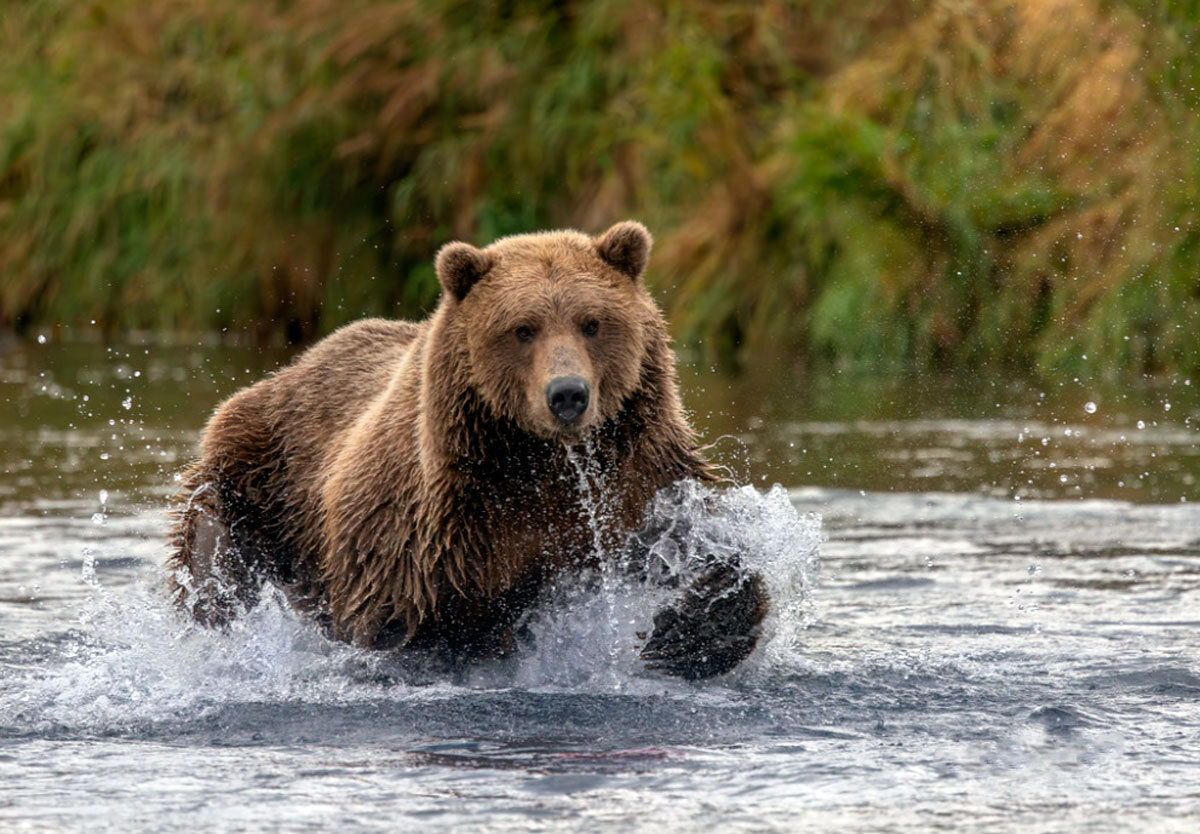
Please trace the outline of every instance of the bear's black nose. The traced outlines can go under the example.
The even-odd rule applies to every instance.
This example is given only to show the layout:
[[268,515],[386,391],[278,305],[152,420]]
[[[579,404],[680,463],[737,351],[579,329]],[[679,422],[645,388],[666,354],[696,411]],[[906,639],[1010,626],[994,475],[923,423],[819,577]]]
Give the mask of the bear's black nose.
[[553,378],[546,388],[546,398],[550,410],[563,424],[569,424],[575,421],[586,411],[589,400],[589,386],[585,380],[577,376]]

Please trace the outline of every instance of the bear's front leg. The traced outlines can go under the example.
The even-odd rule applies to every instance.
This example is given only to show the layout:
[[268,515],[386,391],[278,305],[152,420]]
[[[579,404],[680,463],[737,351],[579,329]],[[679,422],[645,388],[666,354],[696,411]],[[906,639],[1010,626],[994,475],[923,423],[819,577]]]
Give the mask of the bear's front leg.
[[730,671],[754,650],[760,635],[770,601],[760,576],[743,572],[735,565],[713,559],[684,589],[680,595],[655,615],[652,631],[640,654],[649,669],[692,680],[704,679]]
[[253,607],[259,598],[262,581],[248,547],[237,539],[228,518],[226,503],[221,497],[220,478],[197,466],[188,472],[183,482],[183,488],[177,496],[172,535],[173,552],[168,559],[171,593],[177,604],[202,625],[222,628]]

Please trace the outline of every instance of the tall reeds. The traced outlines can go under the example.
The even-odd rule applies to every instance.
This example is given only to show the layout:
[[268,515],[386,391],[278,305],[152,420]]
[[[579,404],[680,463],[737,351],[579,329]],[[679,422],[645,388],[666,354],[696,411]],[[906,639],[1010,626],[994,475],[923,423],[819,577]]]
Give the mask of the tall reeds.
[[659,244],[650,278],[666,302],[680,340],[716,355],[787,351],[816,362],[873,367],[1101,367],[1137,372],[1200,371],[1200,283],[1196,267],[1198,162],[1196,3],[1051,0],[905,0],[901,2],[591,2],[482,4],[369,0],[33,0],[5,5],[0,35],[0,325],[23,329],[61,324],[247,332],[257,338],[309,338],[363,314],[419,315],[437,294],[430,259],[440,243],[567,225],[595,230],[622,216],[638,216],[654,226]]

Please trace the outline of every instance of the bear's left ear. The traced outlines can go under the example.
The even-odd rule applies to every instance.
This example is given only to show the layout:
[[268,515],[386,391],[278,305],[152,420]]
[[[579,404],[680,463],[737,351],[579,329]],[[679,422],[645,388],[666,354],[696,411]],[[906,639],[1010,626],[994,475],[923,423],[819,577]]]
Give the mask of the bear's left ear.
[[492,267],[494,262],[492,256],[486,252],[468,244],[460,242],[452,242],[443,246],[438,252],[435,262],[435,270],[444,292],[449,293],[458,301],[462,301],[471,289]]
[[635,221],[624,221],[614,225],[594,240],[596,250],[601,259],[619,271],[636,281],[641,277],[646,267],[652,243],[651,234],[643,224]]

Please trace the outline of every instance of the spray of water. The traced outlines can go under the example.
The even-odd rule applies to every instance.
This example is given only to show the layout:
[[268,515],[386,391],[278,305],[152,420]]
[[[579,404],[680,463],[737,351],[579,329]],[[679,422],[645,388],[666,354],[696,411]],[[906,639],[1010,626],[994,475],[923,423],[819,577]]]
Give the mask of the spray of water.
[[722,682],[697,685],[648,675],[638,658],[639,636],[651,628],[654,613],[677,592],[664,578],[686,576],[704,556],[732,559],[763,577],[773,602],[766,635],[757,652],[732,675],[736,678],[792,664],[811,612],[811,593],[818,571],[819,518],[798,513],[781,486],[762,494],[748,487],[720,491],[689,483],[661,494],[650,509],[651,525],[664,532],[650,542],[647,571],[622,570],[606,552],[607,485],[587,447],[573,450],[570,457],[600,568],[593,575],[570,578],[551,589],[525,620],[522,650],[512,659],[476,668],[450,679],[388,654],[368,651],[330,641],[290,608],[279,593],[266,593],[254,610],[222,632],[189,624],[165,597],[159,582],[117,592],[105,588],[97,575],[95,558],[85,558],[82,579],[89,587],[89,600],[80,614],[79,627],[46,646],[47,657],[0,684],[0,708],[34,731],[58,727],[108,732],[163,722],[198,719],[232,705],[277,702],[335,704],[443,698],[467,688],[515,687],[535,691],[660,693],[677,690],[685,697],[696,697],[696,687],[720,687]]
[[622,554],[605,552],[607,515],[604,480],[587,446],[567,452],[578,479],[581,501],[600,566],[597,574],[561,584],[526,620],[528,638],[515,675],[520,686],[632,691],[648,681],[638,655],[639,637],[651,631],[654,614],[696,574],[715,560],[761,576],[773,601],[759,649],[736,674],[753,674],[758,668],[794,663],[804,630],[812,618],[812,592],[819,572],[820,517],[797,513],[786,491],[778,485],[764,495],[749,487],[718,490],[687,481],[659,493],[649,511],[646,565],[622,565]]
[[775,485],[764,495],[748,485],[719,491],[693,482],[683,482],[658,494],[650,510],[649,527],[661,531],[649,549],[656,567],[668,576],[689,577],[712,558],[735,566],[745,573],[756,573],[764,580],[772,604],[759,650],[749,666],[790,661],[802,641],[802,633],[813,617],[812,594],[819,576],[820,516],[798,514],[783,486]]
[[[594,451],[593,441],[589,438],[579,447],[567,445],[566,450],[567,458],[578,479],[577,485],[582,509],[591,534],[592,548],[591,561],[599,565],[598,576],[591,578],[596,586],[593,595],[600,604],[597,610],[589,612],[599,628],[594,632],[612,638],[605,646],[606,656],[603,663],[589,663],[592,673],[601,672],[612,688],[619,690],[628,678],[628,669],[622,667],[623,655],[630,653],[619,637],[623,623],[633,627],[634,621],[629,617],[628,606],[610,554],[605,553],[606,534],[611,525],[606,479]],[[580,599],[562,600],[561,605],[569,610],[571,605],[585,603]],[[554,642],[562,648],[565,642],[556,634]],[[624,642],[629,643],[633,632],[628,632]]]

